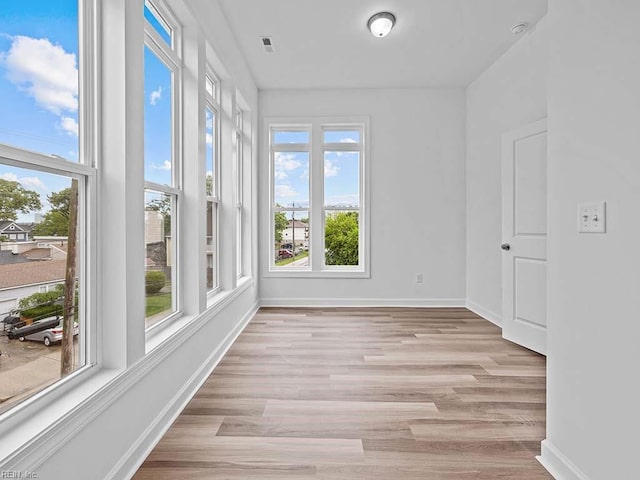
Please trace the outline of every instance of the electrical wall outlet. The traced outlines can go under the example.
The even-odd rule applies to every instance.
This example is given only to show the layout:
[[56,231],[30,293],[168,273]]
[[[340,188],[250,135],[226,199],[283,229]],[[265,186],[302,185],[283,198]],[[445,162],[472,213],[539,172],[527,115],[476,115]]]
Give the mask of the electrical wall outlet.
[[581,233],[606,233],[606,215],[605,204],[604,200],[599,202],[595,202],[583,203],[578,205],[579,225],[578,231]]
[[423,274],[421,273],[417,273],[416,276],[416,283],[420,284],[423,283]]

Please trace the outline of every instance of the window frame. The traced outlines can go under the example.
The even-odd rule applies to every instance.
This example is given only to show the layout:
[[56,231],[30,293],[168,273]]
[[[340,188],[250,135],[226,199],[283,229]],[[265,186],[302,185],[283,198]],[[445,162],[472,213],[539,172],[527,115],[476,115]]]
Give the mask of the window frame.
[[[206,204],[212,203],[212,217],[210,220],[212,223],[212,234],[215,242],[213,254],[213,267],[214,271],[213,284],[213,288],[207,290],[207,301],[221,291],[220,280],[220,263],[219,259],[220,247],[219,231],[220,221],[220,211],[222,207],[221,183],[220,179],[221,171],[221,157],[220,133],[221,121],[220,117],[222,110],[219,100],[220,96],[220,81],[218,76],[214,72],[211,66],[207,65],[205,71],[204,93],[205,101],[205,112],[210,109],[214,115],[214,121],[212,126],[213,134],[213,183],[211,196],[206,190],[206,170],[205,173],[205,192]],[[209,93],[206,87],[207,80],[211,81],[213,91]],[[205,125],[205,144],[206,142],[206,127]],[[208,211],[205,207],[205,217]]]
[[[263,191],[268,192],[266,213],[268,217],[269,227],[266,231],[263,252],[263,277],[318,278],[370,278],[370,238],[369,191],[370,187],[369,148],[370,117],[361,116],[347,117],[266,117],[263,121],[263,150],[268,161],[268,173]],[[359,209],[349,208],[345,210],[359,210],[359,266],[325,266],[324,250],[325,211],[330,210],[344,211],[344,208],[327,209],[324,204],[324,151],[336,151],[338,145],[337,151],[360,151],[359,171],[360,203]],[[292,211],[298,208],[275,207],[275,185],[274,181],[275,169],[275,153],[285,151],[303,152],[309,150],[309,172],[310,192],[309,207],[298,209],[309,211],[309,253],[310,263],[308,268],[290,268],[275,266],[275,255],[273,246],[275,242],[274,215],[277,211]],[[323,132],[330,130],[341,131],[348,130],[361,132],[360,142],[356,144],[325,144]],[[300,131],[309,129],[309,144],[291,143],[273,144],[273,132],[277,130]]]
[[146,171],[145,173],[143,194],[154,192],[171,196],[171,245],[173,265],[171,265],[172,301],[172,310],[170,314],[157,322],[145,328],[146,338],[183,315],[182,266],[181,244],[182,218],[181,209],[184,201],[183,188],[183,100],[183,87],[182,26],[167,4],[162,0],[145,0],[144,4],[159,14],[168,25],[171,30],[171,45],[169,46],[147,19],[143,17],[144,27],[144,48],[148,48],[169,70],[172,78],[171,107],[171,137],[172,142],[171,175],[172,182],[170,186],[146,180]]
[[235,207],[236,255],[235,268],[236,279],[238,280],[245,276],[244,253],[244,230],[243,226],[244,216],[244,170],[243,165],[244,161],[243,152],[243,142],[244,138],[243,121],[244,112],[237,103],[234,109],[234,116],[233,120],[234,126],[233,134],[234,138],[234,160],[233,158],[234,170],[235,197],[234,199]]
[[77,227],[78,243],[76,272],[79,304],[82,317],[80,333],[84,347],[78,349],[78,368],[67,376],[59,379],[12,406],[0,415],[0,427],[10,429],[25,422],[57,399],[68,395],[97,371],[100,360],[98,349],[98,330],[97,309],[98,271],[97,199],[100,136],[98,126],[99,104],[98,98],[100,53],[98,37],[99,9],[96,0],[78,0],[78,162],[0,143],[0,161],[6,165],[65,177],[78,180],[78,222]]

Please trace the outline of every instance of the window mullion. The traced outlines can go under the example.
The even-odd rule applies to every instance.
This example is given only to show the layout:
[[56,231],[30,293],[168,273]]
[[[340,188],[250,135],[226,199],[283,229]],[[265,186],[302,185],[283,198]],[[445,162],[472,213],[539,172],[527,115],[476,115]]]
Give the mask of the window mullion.
[[322,269],[324,254],[323,255],[324,245],[324,208],[324,163],[322,147],[322,129],[319,122],[314,122],[312,127],[311,138],[310,181],[311,194],[310,205],[310,243],[309,243],[312,271],[319,271]]

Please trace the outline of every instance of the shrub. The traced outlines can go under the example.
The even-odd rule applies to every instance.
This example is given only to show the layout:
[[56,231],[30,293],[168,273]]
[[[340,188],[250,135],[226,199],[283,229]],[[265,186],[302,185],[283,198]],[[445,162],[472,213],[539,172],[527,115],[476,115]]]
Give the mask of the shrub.
[[159,271],[147,271],[145,277],[145,290],[147,295],[155,294],[159,292],[165,285],[166,279],[164,273]]
[[22,311],[22,317],[34,320],[37,320],[53,316],[63,316],[63,305],[53,305],[45,305],[36,307]]

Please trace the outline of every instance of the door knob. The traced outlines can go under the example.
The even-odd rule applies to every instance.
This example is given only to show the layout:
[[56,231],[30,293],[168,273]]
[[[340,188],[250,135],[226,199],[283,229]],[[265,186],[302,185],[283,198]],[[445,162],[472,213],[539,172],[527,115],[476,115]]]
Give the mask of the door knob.
[[511,247],[510,246],[508,243],[504,243],[501,245],[501,249],[506,251],[510,250]]

